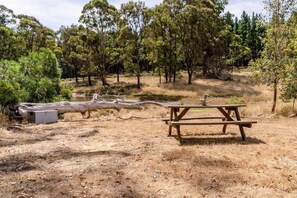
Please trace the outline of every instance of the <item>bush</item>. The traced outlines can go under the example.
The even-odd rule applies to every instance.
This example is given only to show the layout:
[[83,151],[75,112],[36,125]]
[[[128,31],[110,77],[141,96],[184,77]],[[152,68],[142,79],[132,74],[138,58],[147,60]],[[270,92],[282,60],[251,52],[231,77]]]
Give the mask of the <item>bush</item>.
[[246,103],[245,99],[242,97],[231,96],[229,99],[229,104],[242,104]]
[[13,84],[7,81],[0,80],[0,109],[2,110],[8,105],[13,105],[19,103],[20,99],[21,92],[19,84],[15,83]]
[[61,87],[61,89],[60,93],[61,97],[67,100],[71,100],[72,96],[72,87],[69,85],[65,85]]
[[289,117],[289,116],[297,113],[297,110],[293,109],[292,106],[288,105],[287,105],[283,107],[276,113],[279,115],[285,117]]

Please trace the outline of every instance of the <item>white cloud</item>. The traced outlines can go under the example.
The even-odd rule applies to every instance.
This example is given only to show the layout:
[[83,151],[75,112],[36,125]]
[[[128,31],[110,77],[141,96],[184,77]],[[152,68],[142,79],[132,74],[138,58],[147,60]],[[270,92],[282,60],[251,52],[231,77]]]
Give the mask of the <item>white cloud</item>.
[[28,15],[33,16],[39,20],[43,24],[47,26],[56,30],[62,25],[70,25],[73,23],[77,23],[81,13],[84,4],[88,2],[87,0],[78,1],[76,0],[50,0],[52,1],[44,0],[0,0],[0,3],[8,8],[13,10],[15,14],[24,14]]
[[[90,1],[88,0],[0,0],[0,4],[1,4],[13,10],[17,14],[24,14],[36,17],[43,24],[57,31],[61,25],[69,26],[69,25],[78,23],[79,18],[81,14],[81,11],[84,5]],[[260,0],[229,0],[229,5],[226,6],[226,10],[228,10],[236,16],[240,17],[243,10],[250,14],[254,11],[258,13],[263,12],[263,5]],[[162,0],[144,0],[147,7],[151,7],[162,2]],[[109,0],[110,4],[114,5],[115,7],[119,8],[122,3],[128,2],[128,0]]]
[[238,17],[240,17],[243,11],[250,15],[254,12],[257,13],[263,13],[264,11],[264,6],[262,2],[262,0],[229,0],[229,4],[226,6],[225,10],[228,11]]

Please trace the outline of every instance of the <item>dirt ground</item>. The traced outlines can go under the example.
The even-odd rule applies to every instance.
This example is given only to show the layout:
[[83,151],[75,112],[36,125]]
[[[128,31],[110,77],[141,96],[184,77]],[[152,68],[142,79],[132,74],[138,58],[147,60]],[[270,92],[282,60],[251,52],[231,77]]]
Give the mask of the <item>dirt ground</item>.
[[250,129],[246,129],[247,141],[242,143],[238,127],[228,126],[227,135],[222,135],[220,126],[207,126],[181,127],[185,145],[180,146],[175,137],[168,137],[168,127],[160,119],[167,114],[161,112],[154,114],[154,109],[143,119],[137,118],[125,120],[112,115],[106,116],[93,116],[88,119],[83,119],[77,114],[67,114],[64,119],[55,124],[45,125],[25,125],[9,130],[5,128],[0,129],[0,197],[118,197],[293,197],[297,197],[297,118],[267,118],[257,119],[258,123]]

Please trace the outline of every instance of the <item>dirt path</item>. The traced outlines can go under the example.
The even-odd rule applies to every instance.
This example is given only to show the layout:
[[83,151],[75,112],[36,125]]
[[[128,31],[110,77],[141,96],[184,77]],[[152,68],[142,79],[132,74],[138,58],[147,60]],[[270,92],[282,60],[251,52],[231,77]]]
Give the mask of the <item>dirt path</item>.
[[24,126],[24,130],[0,130],[0,197],[184,197],[297,197],[297,119],[272,119],[258,120],[258,124],[247,130],[248,142],[242,143],[237,127],[229,127],[227,135],[220,135],[220,127],[185,127],[181,129],[186,140],[184,146],[180,146],[177,140],[173,137],[167,137],[167,126],[158,118],[130,120],[103,120],[95,118],[84,120],[64,121],[51,125],[32,125]]

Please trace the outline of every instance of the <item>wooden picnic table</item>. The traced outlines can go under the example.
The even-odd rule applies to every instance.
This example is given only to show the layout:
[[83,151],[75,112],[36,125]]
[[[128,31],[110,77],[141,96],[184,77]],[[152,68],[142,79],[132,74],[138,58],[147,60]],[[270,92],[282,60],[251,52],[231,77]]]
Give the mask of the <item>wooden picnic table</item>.
[[[242,140],[244,141],[246,140],[246,136],[244,131],[244,127],[251,128],[253,123],[258,123],[255,121],[245,121],[241,120],[240,112],[239,112],[238,108],[247,106],[244,104],[227,104],[225,105],[168,105],[167,106],[170,110],[170,118],[163,119],[169,126],[169,136],[171,136],[173,127],[176,128],[179,141],[182,145],[182,140],[181,136],[180,127],[182,125],[223,125],[222,133],[226,134],[227,125],[239,125],[239,130],[241,134]],[[212,109],[210,108],[217,109],[223,116],[214,116],[192,117],[184,117],[190,109]],[[235,120],[230,116],[233,111],[235,115]],[[218,119],[222,121],[213,121]]]

